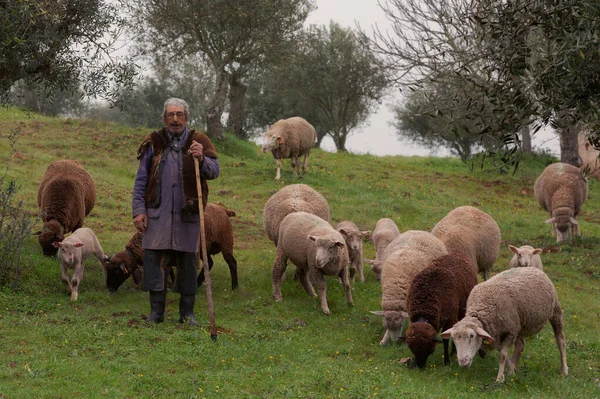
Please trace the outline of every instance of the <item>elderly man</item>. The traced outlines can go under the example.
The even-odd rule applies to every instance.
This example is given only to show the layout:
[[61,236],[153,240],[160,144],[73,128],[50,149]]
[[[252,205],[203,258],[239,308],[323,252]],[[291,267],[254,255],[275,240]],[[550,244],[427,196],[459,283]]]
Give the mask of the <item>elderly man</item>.
[[179,322],[198,326],[193,311],[197,289],[196,276],[196,253],[198,249],[199,227],[199,211],[194,158],[199,159],[203,208],[207,204],[208,186],[206,181],[217,178],[220,171],[215,148],[208,137],[187,127],[189,119],[189,107],[185,101],[177,98],[172,98],[165,101],[163,115],[165,127],[146,136],[138,150],[139,166],[135,180],[132,199],[133,221],[137,230],[143,232],[144,264],[143,287],[149,291],[151,313],[146,322],[159,323],[163,321],[166,301],[166,283],[165,266],[170,261],[175,261],[177,268],[175,291],[180,293],[179,310]]

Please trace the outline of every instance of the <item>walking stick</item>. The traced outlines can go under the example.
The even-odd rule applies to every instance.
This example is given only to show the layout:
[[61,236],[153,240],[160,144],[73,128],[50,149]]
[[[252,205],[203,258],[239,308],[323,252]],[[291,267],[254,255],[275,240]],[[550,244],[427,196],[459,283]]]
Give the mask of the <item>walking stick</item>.
[[[215,342],[217,339],[217,333],[215,324],[212,294],[211,282],[208,265],[208,260],[205,237],[205,228],[204,219],[203,200],[200,179],[199,160],[194,157],[197,190],[198,194],[198,204],[200,219],[200,225],[199,246],[201,247],[203,264],[203,269],[205,280],[208,310],[211,339]],[[200,259],[198,250],[196,255],[197,259],[197,268],[199,268]]]

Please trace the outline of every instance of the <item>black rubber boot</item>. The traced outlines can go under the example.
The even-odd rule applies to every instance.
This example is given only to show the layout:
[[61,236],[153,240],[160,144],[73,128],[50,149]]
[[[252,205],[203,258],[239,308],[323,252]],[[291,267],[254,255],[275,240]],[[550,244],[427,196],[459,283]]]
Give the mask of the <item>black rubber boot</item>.
[[160,323],[164,321],[164,316],[166,301],[166,290],[161,291],[150,291],[149,294],[150,300],[151,314],[145,321],[149,323]]
[[180,316],[179,323],[188,323],[194,326],[199,326],[199,323],[195,320],[193,310],[195,302],[195,295],[190,295],[180,294],[179,309]]

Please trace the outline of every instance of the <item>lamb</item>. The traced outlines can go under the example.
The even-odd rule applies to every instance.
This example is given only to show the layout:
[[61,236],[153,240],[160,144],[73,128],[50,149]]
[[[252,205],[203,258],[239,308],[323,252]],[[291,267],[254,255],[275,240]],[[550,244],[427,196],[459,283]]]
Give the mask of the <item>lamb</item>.
[[[468,297],[473,287],[478,283],[477,276],[477,268],[468,258],[460,254],[448,254],[437,258],[427,267],[415,276],[410,286],[407,302],[408,314],[402,312],[404,317],[408,317],[410,321],[406,334],[406,342],[414,357],[410,367],[424,368],[428,358],[435,350],[436,344],[441,341],[436,335],[440,329],[447,330],[464,317]],[[448,348],[449,340],[444,338],[444,365],[450,365]]]
[[362,238],[371,233],[368,231],[360,231],[354,222],[348,221],[341,221],[336,225],[335,229],[341,233],[345,240],[348,251],[350,262],[349,272],[351,281],[354,282],[355,275],[358,273],[359,281],[364,282],[365,281],[363,271],[363,255]]
[[39,186],[37,200],[43,224],[42,229],[34,234],[38,235],[38,241],[41,246],[45,256],[55,256],[58,250],[53,246],[53,242],[59,242],[63,240],[66,233],[75,231],[83,226],[84,219],[93,209],[96,198],[96,185],[91,175],[78,163],[72,160],[59,160],[49,164]]
[[365,259],[365,262],[371,265],[371,269],[374,273],[378,281],[381,279],[381,266],[384,259],[383,255],[386,248],[394,239],[400,235],[399,229],[394,221],[388,218],[379,219],[372,234],[372,239],[376,252],[375,260]]
[[298,177],[297,170],[300,156],[304,155],[302,167],[302,172],[306,172],[307,164],[307,160],[311,149],[315,146],[317,135],[314,127],[304,119],[300,117],[293,117],[286,119],[282,119],[273,124],[264,135],[262,148],[263,152],[271,151],[277,162],[277,171],[275,180],[280,180],[281,159],[291,158],[294,177]]
[[[57,249],[57,258],[60,260],[62,281],[66,284],[71,295],[71,300],[75,302],[78,298],[78,289],[82,280],[84,268],[82,263],[93,253],[101,263],[105,271],[106,269],[106,262],[110,259],[105,254],[96,236],[92,230],[88,228],[79,228],[69,236],[60,242],[56,241],[51,244]],[[70,280],[67,272],[68,269],[73,269],[73,273]]]
[[325,275],[334,275],[340,277],[346,294],[346,300],[349,305],[353,304],[348,273],[348,267],[349,259],[344,237],[325,220],[315,215],[305,212],[294,212],[286,216],[281,223],[277,248],[272,270],[272,287],[274,299],[278,302],[282,300],[281,282],[286,269],[288,259],[296,265],[296,273],[300,282],[307,293],[312,296],[316,296],[311,281],[316,283],[322,310],[327,315],[331,314],[327,303]]
[[423,231],[410,230],[400,235],[394,242],[398,240],[397,249],[386,257],[382,266],[381,284],[382,292],[381,311],[373,311],[372,313],[383,317],[386,331],[379,344],[384,345],[390,342],[396,342],[401,335],[406,317],[408,292],[413,279],[418,273],[431,264],[433,260],[448,253],[442,242],[430,233]]
[[[568,370],[561,308],[553,283],[543,271],[531,267],[509,269],[500,273],[473,288],[467,302],[466,316],[451,328],[441,333],[444,339],[452,338],[457,350],[458,364],[463,367],[470,367],[475,353],[484,342],[499,349],[499,364],[496,382],[503,382],[505,366],[509,375],[514,372],[524,348],[524,338],[535,334],[542,330],[548,320],[551,324],[560,355],[562,375],[568,375]],[[508,352],[514,344],[512,358],[508,360]]]
[[547,166],[535,182],[534,189],[534,194],[538,203],[542,209],[548,212],[551,217],[545,223],[551,223],[553,228],[553,233],[557,238],[557,242],[563,242],[567,241],[575,235],[581,235],[576,217],[581,211],[582,206],[588,195],[588,184],[587,179],[580,170],[580,169],[572,165],[558,162]]
[[323,196],[308,185],[302,184],[293,184],[284,187],[271,196],[267,201],[264,207],[263,214],[263,225],[269,239],[277,246],[279,230],[281,222],[289,213],[302,211],[311,213],[327,221],[329,220],[329,207],[327,202]]
[[[213,265],[212,256],[221,252],[229,267],[233,289],[238,289],[237,262],[233,254],[233,228],[229,218],[236,215],[234,211],[226,209],[222,204],[208,203],[204,211],[205,233],[209,271]],[[126,279],[133,275],[134,284],[138,285],[142,278],[143,255],[144,251],[142,247],[142,233],[137,231],[127,244],[125,251],[120,251],[111,257],[106,267],[107,272],[106,285],[110,292],[116,292]],[[171,267],[176,265],[168,261],[166,266],[169,270],[171,281],[175,282],[175,277]],[[201,270],[197,278],[198,287],[204,282],[204,274]]]
[[478,271],[483,274],[483,279],[487,280],[489,272],[491,274],[492,267],[499,254],[501,240],[501,236],[499,226],[491,216],[484,212],[472,206],[460,206],[451,211],[432,228],[431,233],[440,239],[444,244],[449,253],[459,253],[465,255],[478,267]]
[[538,254],[542,253],[542,249],[534,248],[529,245],[524,245],[519,248],[509,244],[510,251],[514,253],[514,254],[509,264],[510,268],[523,267],[534,267],[539,269],[543,271],[543,268],[540,255]]

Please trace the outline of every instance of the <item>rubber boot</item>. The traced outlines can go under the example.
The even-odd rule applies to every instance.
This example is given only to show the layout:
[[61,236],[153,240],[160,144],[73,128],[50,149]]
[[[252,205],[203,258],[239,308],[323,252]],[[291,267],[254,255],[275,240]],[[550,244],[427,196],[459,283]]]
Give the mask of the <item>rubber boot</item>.
[[149,323],[160,323],[164,321],[164,316],[166,301],[166,290],[161,291],[150,291],[149,294],[150,300],[151,314],[145,321]]
[[193,326],[199,326],[199,323],[195,320],[193,311],[195,302],[195,295],[190,295],[182,294],[180,295],[179,308],[180,317],[179,322],[182,323],[188,323]]

